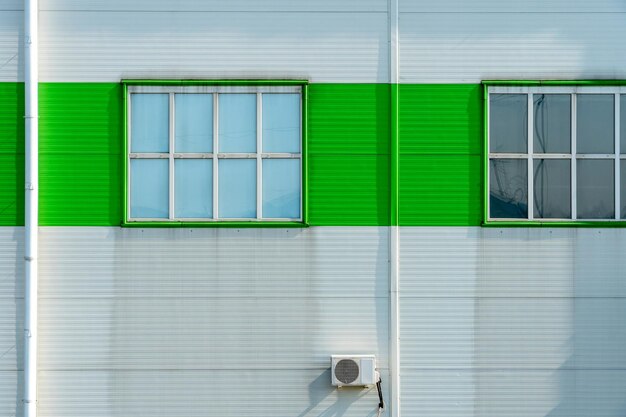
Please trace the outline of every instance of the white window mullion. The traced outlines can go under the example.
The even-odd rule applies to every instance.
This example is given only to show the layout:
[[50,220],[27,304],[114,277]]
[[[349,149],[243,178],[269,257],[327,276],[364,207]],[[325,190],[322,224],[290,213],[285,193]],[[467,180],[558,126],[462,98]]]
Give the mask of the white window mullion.
[[174,127],[175,119],[175,107],[174,93],[170,93],[169,96],[169,167],[169,219],[172,220],[176,217],[174,211],[175,207],[174,196],[175,191],[174,172],[174,145],[175,125]]
[[615,219],[617,220],[621,219],[621,215],[620,211],[621,207],[621,194],[620,196],[621,188],[620,161],[620,155],[621,151],[620,146],[620,112],[621,114],[620,105],[620,95],[615,93],[615,114],[614,119],[615,123],[614,128],[615,144],[614,148],[615,152],[615,167],[614,171],[615,177]]
[[219,217],[218,208],[218,153],[219,139],[218,135],[219,129],[219,122],[218,115],[219,117],[218,102],[218,93],[213,93],[213,159],[213,218],[216,219]]
[[262,152],[262,93],[257,93],[257,110],[256,114],[257,120],[256,126],[257,130],[256,140],[257,138],[256,161],[257,184],[256,191],[256,205],[257,219],[261,219],[263,217],[262,208],[262,158],[261,160]]
[[576,95],[572,93],[571,98],[571,211],[572,219],[576,221],[577,215],[577,208],[576,204],[577,200],[577,161],[576,157],[577,149],[576,147],[577,139],[576,127],[577,129],[576,118],[577,113],[576,108]]
[[528,111],[527,146],[528,158],[527,156],[528,166],[528,177],[527,190],[528,218],[533,221],[534,218],[534,185],[533,156],[532,158],[533,150],[533,128],[534,124],[533,103],[533,95],[531,92],[528,96]]

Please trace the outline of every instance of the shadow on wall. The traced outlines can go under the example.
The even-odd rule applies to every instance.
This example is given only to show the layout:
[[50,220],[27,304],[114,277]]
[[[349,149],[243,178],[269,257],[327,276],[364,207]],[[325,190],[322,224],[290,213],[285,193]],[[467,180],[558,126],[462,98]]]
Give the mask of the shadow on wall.
[[482,229],[474,313],[474,371],[475,403],[478,416],[504,416],[515,412],[534,417],[568,417],[573,416],[618,417],[626,414],[626,351],[622,348],[626,342],[626,263],[622,253],[626,245],[626,229],[575,229],[515,228],[511,229]]
[[24,288],[24,242],[25,236],[23,228],[14,228],[12,240],[16,247],[14,273],[15,271],[13,286],[11,293],[14,295],[15,316],[15,340],[13,346],[9,349],[2,352],[0,356],[0,362],[7,356],[15,355],[15,363],[10,365],[12,368],[17,370],[15,382],[17,383],[16,392],[14,416],[19,417],[23,416],[23,410],[24,404],[23,400],[24,374],[23,370],[24,358]]
[[[313,415],[320,417],[340,417],[345,415],[349,410],[352,405],[363,397],[370,394],[371,388],[365,389],[358,387],[345,387],[338,389],[330,384],[331,376],[331,369],[326,370],[318,377],[310,383],[308,388],[310,405],[297,416],[300,417],[305,417]],[[321,411],[317,410],[319,406],[328,396],[333,394],[336,391],[337,398],[335,403]],[[377,414],[375,407],[372,407],[372,411],[362,417],[371,417]]]

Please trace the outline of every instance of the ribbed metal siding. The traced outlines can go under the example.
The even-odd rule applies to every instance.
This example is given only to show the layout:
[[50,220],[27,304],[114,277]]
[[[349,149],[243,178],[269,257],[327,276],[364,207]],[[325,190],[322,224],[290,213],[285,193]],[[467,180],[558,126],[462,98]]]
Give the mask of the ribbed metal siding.
[[[212,371],[208,370],[188,371],[110,371],[78,372],[40,372],[39,401],[39,416],[47,417],[70,416],[92,417],[131,416],[153,416],[160,417],[183,416],[195,417],[218,416],[259,417],[309,417],[328,416],[359,417],[375,415],[378,399],[375,387],[368,390],[350,389],[338,390],[330,384],[330,370],[266,371]],[[388,380],[387,374],[383,372],[382,377]],[[387,388],[384,395],[388,399]]]
[[23,228],[15,227],[0,227],[0,417],[13,417],[22,415],[22,396],[21,392],[23,377],[22,373],[23,349],[23,315],[24,311],[23,294],[23,278],[24,239]]
[[387,367],[386,357],[388,308],[387,299],[290,297],[276,298],[176,298],[130,299],[44,299],[40,301],[41,314],[40,327],[41,349],[39,370],[84,370],[88,369],[125,370],[198,370],[284,370],[323,369],[328,367],[330,353],[377,352],[380,356],[380,367]]
[[531,13],[401,13],[400,18],[400,78],[403,83],[475,83],[485,79],[591,79],[602,78],[619,79],[626,78],[626,46],[622,40],[626,35],[623,13],[545,13],[538,10]]
[[623,399],[626,392],[626,364],[624,320],[626,313],[626,262],[620,254],[626,246],[626,229],[475,228],[420,228],[402,227],[401,232],[401,310],[402,397],[403,416],[474,416],[478,417],[515,416],[620,416],[626,411]]
[[3,0],[3,1],[0,5],[0,11],[22,11],[24,7],[24,2],[21,0]]
[[209,79],[232,78],[303,78],[318,82],[388,82],[387,13],[335,13],[313,12],[309,13],[251,12],[230,13],[216,12],[187,12],[171,13],[132,11],[122,13],[114,12],[65,12],[40,12],[40,75],[42,81],[80,81],[117,82],[123,78],[200,78]]
[[557,12],[572,13],[570,12],[589,13],[618,13],[626,11],[626,6],[622,0],[596,0],[592,1],[584,0],[525,0],[521,1],[515,0],[475,0],[470,2],[462,0],[424,1],[400,0],[399,5],[401,12],[449,12],[453,13],[466,12],[470,13],[515,12],[550,13]]
[[8,82],[23,81],[24,61],[22,53],[23,49],[23,12],[18,10],[22,9],[22,2],[15,2],[11,1],[5,6],[3,3],[0,7],[0,82]]
[[364,298],[387,297],[388,267],[388,244],[387,229],[383,227],[334,227],[295,229],[129,229],[94,227],[47,227],[40,229],[41,265],[40,298],[167,297],[265,297],[272,298],[295,297],[300,298],[313,297]]
[[107,416],[150,415],[269,416],[366,415],[375,410],[377,403],[375,391],[348,390],[338,392],[330,386],[329,358],[332,353],[375,353],[385,376],[388,359],[388,232],[386,228],[334,227],[295,229],[131,229],[88,227],[47,227],[40,229],[40,416]]
[[179,0],[175,1],[167,0],[40,0],[40,9],[47,11],[138,11],[219,11],[258,11],[262,12],[275,11],[285,12],[302,11],[314,11],[385,12],[387,8],[387,0],[318,0],[314,1],[306,0],[231,0],[227,1],[215,0]]

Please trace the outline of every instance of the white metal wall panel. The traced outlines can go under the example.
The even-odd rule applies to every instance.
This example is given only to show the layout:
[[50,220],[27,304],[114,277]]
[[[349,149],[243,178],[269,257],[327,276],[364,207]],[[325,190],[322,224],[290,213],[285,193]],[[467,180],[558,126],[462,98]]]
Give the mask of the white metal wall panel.
[[388,321],[388,303],[386,298],[288,298],[162,298],[140,299],[115,298],[95,299],[40,299],[40,370],[84,370],[88,369],[147,370],[160,369],[179,370],[183,369],[234,370],[324,369],[328,367],[330,354],[377,353],[380,367],[387,367]]
[[[22,369],[23,329],[24,306],[23,301],[23,270],[24,248],[23,244],[24,238],[23,227],[0,227],[0,373],[9,371],[14,373]],[[0,388],[0,402],[3,395],[2,388]],[[5,383],[9,380],[5,378],[0,384]],[[0,416],[4,415],[0,409]],[[10,374],[4,373],[5,377]]]
[[624,400],[626,383],[626,370],[608,371],[572,370],[543,371],[537,370],[511,372],[507,371],[407,370],[403,370],[402,381],[402,413],[403,417],[541,417],[612,417],[625,415],[626,407]]
[[361,416],[375,412],[378,403],[374,390],[336,390],[330,385],[329,358],[332,353],[376,353],[386,381],[388,361],[388,229],[383,227],[332,227],[297,229],[241,229],[211,228],[189,229],[130,229],[95,227],[46,227],[40,229],[40,285],[39,416],[201,415],[206,416],[307,416],[330,415]]
[[23,227],[0,227],[0,299],[9,298],[7,299],[23,298],[24,294],[23,290],[24,258],[24,231]]
[[[134,371],[60,372],[40,371],[39,410],[38,417],[75,417],[145,416],[166,417],[183,415],[188,417],[225,416],[250,417],[303,417],[332,416],[353,417],[374,416],[378,405],[378,398],[375,387],[366,390],[347,388],[338,390],[330,385],[330,370],[317,370],[235,371],[211,371],[207,370],[187,371]],[[388,399],[387,387],[383,386],[384,396]],[[387,375],[384,371],[381,376],[387,380]]]
[[22,415],[22,398],[21,389],[23,382],[22,372],[24,327],[23,322],[24,307],[23,298],[23,281],[24,235],[22,227],[0,227],[0,417],[13,417]]
[[0,371],[0,417],[19,417],[23,415],[22,389],[23,381],[23,373],[15,371]]
[[0,82],[10,82],[23,81],[24,56],[23,55],[23,13],[10,2],[6,8],[0,5]]
[[596,0],[592,1],[586,0],[475,0],[471,1],[459,0],[427,1],[409,0],[399,0],[399,8],[401,12],[413,12],[417,13],[434,12],[463,13],[475,13],[508,12],[517,13],[522,12],[543,13],[561,12],[570,13],[574,12],[583,13],[615,13],[626,12],[626,4],[620,0]]
[[626,245],[626,234],[623,229],[553,228],[507,228],[449,227],[402,227],[401,269],[403,274],[401,289],[403,296],[414,297],[626,297],[626,259],[623,255],[623,249]]
[[303,229],[228,229],[224,228],[182,229],[130,229],[95,227],[46,227],[40,229],[40,267],[42,276],[39,289],[41,298],[156,297],[268,297],[272,298],[293,297],[388,297],[388,230],[384,227],[315,227]]
[[0,4],[0,11],[19,11],[23,10],[24,6],[24,1],[22,0],[3,0]]
[[[586,247],[601,243],[600,239],[587,243],[586,235],[576,240],[577,229],[514,228],[504,229],[469,227],[409,227],[401,229],[401,269],[402,273],[401,294],[406,297],[568,297],[574,296],[574,277],[577,276],[576,286],[597,279],[593,270],[595,254],[576,249],[577,245]],[[626,295],[626,282],[620,282],[619,275],[613,275],[625,264],[624,260],[614,257],[603,268],[607,270],[607,281],[613,282],[613,291],[620,286]],[[606,229],[603,248],[607,250],[620,239],[621,234]],[[584,274],[577,268],[577,264],[589,266]]]
[[620,416],[626,412],[626,356],[623,347],[626,342],[626,281],[626,264],[621,253],[626,245],[626,229],[490,228],[402,227],[401,232],[401,326],[402,408],[403,416],[465,416],[486,417],[515,416]]
[[254,0],[178,0],[174,1],[170,0],[40,0],[40,9],[46,11],[52,10],[57,11],[190,11],[256,11],[260,12],[277,11],[283,12],[304,11],[341,11],[356,12],[360,11],[367,12],[381,11],[387,12],[387,0]]
[[626,297],[626,258],[624,250],[626,246],[626,234],[620,229],[578,229],[575,233],[576,237],[575,244],[575,262],[574,271],[575,275],[574,288],[574,295],[584,297]]
[[[572,340],[575,366],[582,369],[619,369],[626,370],[626,300],[623,296],[614,298],[585,298],[577,299],[573,316],[574,336]],[[626,394],[626,385],[623,390]]]
[[116,82],[123,78],[302,78],[317,82],[388,82],[387,13],[253,13],[190,12],[170,13],[136,12],[40,12],[40,76],[42,81],[69,82],[87,81]]
[[0,298],[0,371],[15,371],[23,369],[23,350],[24,328],[23,320],[24,316],[24,303],[22,298]]
[[422,299],[402,298],[401,303],[402,334],[401,338],[402,366],[408,368],[431,369],[481,369],[542,368],[557,369],[570,359],[574,347],[570,339],[573,334],[572,302],[567,299],[516,299],[426,298]]
[[475,83],[487,79],[595,79],[600,78],[621,79],[626,78],[626,44],[622,41],[626,36],[626,13],[563,13],[404,13],[400,15],[400,81],[405,83]]

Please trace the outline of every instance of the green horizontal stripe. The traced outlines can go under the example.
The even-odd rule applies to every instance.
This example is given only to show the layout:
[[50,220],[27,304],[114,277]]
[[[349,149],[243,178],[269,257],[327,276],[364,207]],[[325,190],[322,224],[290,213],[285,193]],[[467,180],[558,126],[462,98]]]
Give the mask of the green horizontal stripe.
[[[41,83],[40,91],[40,224],[47,226],[112,226],[121,224],[123,199],[123,100],[121,83]],[[308,202],[309,225],[360,225],[383,226],[390,224],[390,197],[391,97],[389,84],[309,84],[308,145],[309,149]],[[398,86],[399,106],[399,225],[480,225],[481,200],[480,171],[482,112],[480,85],[403,85]],[[23,83],[0,83],[0,225],[23,225],[24,131],[24,112]]]

